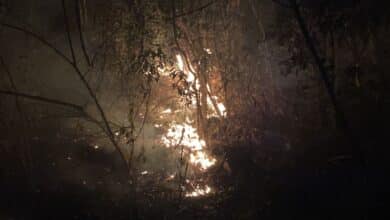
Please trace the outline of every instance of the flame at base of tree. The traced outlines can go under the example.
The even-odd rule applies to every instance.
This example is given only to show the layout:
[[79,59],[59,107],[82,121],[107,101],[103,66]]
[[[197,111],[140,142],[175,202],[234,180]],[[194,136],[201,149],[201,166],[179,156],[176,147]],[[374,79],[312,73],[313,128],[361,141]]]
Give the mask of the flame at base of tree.
[[165,135],[161,138],[161,142],[167,147],[173,147],[182,146],[186,148],[182,150],[189,156],[189,162],[193,165],[200,168],[202,171],[206,170],[212,166],[216,163],[216,159],[208,155],[205,151],[206,142],[200,138],[197,132],[196,128],[185,122],[180,124],[173,122]]
[[[176,149],[182,161],[184,159],[195,173],[201,172],[205,172],[217,163],[217,159],[211,156],[207,150],[207,143],[200,136],[192,118],[194,114],[199,106],[195,104],[197,101],[194,95],[199,92],[200,84],[195,70],[179,53],[176,57],[176,68],[178,72],[173,74],[173,78],[179,75],[180,80],[184,80],[182,94],[186,94],[190,96],[191,104],[186,106],[188,111],[178,110],[173,110],[168,108],[159,112],[159,119],[167,119],[172,115],[174,120],[170,123],[166,131],[160,140],[161,144],[168,148]],[[205,84],[208,92],[207,97],[207,103],[206,103],[208,111],[207,118],[214,117],[226,117],[226,109],[223,103],[219,100],[217,96],[212,96],[209,84]],[[209,195],[213,190],[207,183],[199,183],[195,184],[187,179],[186,182],[190,187],[183,187],[190,191],[185,194],[186,197],[197,197]],[[181,114],[185,113],[186,117],[182,122],[178,122],[176,116],[176,112]],[[161,75],[167,77],[172,76],[171,74],[162,73]],[[156,124],[155,128],[161,128],[162,124]]]

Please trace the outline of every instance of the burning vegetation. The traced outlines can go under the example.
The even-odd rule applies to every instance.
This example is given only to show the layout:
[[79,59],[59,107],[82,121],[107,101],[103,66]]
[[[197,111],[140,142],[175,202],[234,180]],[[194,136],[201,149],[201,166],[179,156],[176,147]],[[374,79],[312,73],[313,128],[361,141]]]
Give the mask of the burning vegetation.
[[0,199],[0,219],[114,219],[301,219],[374,218],[384,211],[386,185],[390,181],[385,171],[388,149],[380,143],[386,139],[386,128],[389,123],[388,78],[387,73],[390,43],[388,4],[370,1],[250,0],[171,0],[142,1],[66,0],[33,2],[29,0],[0,1],[0,181],[0,192],[5,199]]

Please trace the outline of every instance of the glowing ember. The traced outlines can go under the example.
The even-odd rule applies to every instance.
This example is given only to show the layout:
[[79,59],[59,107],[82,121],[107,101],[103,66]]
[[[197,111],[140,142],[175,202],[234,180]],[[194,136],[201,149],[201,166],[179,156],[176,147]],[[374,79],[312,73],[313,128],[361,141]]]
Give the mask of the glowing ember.
[[204,196],[211,193],[212,191],[210,187],[206,185],[203,189],[199,187],[195,188],[195,190],[191,192],[186,193],[185,196],[188,197],[195,197]]

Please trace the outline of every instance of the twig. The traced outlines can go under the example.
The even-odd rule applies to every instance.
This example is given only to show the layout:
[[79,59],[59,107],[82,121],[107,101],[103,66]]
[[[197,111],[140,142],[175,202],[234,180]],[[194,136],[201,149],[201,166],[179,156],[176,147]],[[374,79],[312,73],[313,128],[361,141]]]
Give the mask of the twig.
[[175,43],[179,51],[184,57],[186,65],[189,71],[190,71],[195,74],[196,70],[195,72],[194,70],[190,64],[189,59],[187,55],[181,47],[179,41],[178,42],[177,30],[176,19],[176,15],[175,0],[172,0],[172,18],[173,16],[172,23],[173,31]]
[[88,65],[91,66],[92,64],[91,60],[89,56],[86,48],[85,41],[82,29],[80,13],[80,9],[79,2],[78,0],[75,0],[75,14],[76,14],[78,30],[79,34],[79,38],[81,45],[81,49],[82,47],[83,54]]
[[276,4],[286,8],[291,8],[289,9],[293,8],[293,6],[287,3],[283,2],[280,0],[270,0]]
[[0,26],[1,25],[10,29],[16,30],[24,33],[32,37],[43,44],[44,45],[51,49],[60,57],[65,61],[72,66],[73,66],[73,63],[71,59],[70,59],[63,53],[53,45],[43,38],[43,37],[36,34],[26,29],[10,24],[2,22],[0,22]]
[[125,163],[126,164],[126,168],[129,169],[129,164],[127,159],[124,153],[116,141],[115,138],[114,134],[108,122],[107,118],[103,109],[98,100],[96,95],[90,86],[88,82],[77,65],[76,58],[74,53],[73,46],[70,33],[68,20],[66,14],[65,4],[64,1],[66,0],[62,0],[63,6],[64,16],[67,34],[68,40],[72,55],[73,61],[74,62],[71,62],[73,68],[86,89],[87,89],[89,94],[93,100],[103,121],[107,135],[110,141],[114,146],[115,148],[119,153],[122,159]]
[[72,59],[73,63],[73,65],[77,67],[76,58],[73,46],[70,30],[69,23],[67,15],[66,7],[65,2],[65,0],[62,0],[62,3],[63,13],[65,25],[67,36],[68,41],[71,52]]
[[[122,159],[126,164],[127,169],[128,167],[128,163],[125,155],[115,140],[114,135],[109,125],[108,121],[102,108],[96,96],[86,80],[83,75],[80,69],[74,64],[72,60],[65,55],[58,49],[42,37],[30,31],[20,27],[12,25],[7,23],[1,22],[0,25],[15,30],[22,32],[32,37],[54,51],[56,54],[72,67],[88,91],[89,94],[92,98],[104,123],[105,129],[107,131],[110,142],[114,145],[115,149],[119,152]],[[26,98],[30,95],[24,94]],[[34,98],[33,96],[29,98]]]
[[[294,12],[302,33],[306,42],[306,44],[312,55],[314,59],[320,73],[321,77],[326,89],[329,96],[335,112],[336,117],[336,121],[351,143],[356,149],[355,153],[357,154],[363,170],[366,172],[365,167],[366,163],[363,150],[361,147],[360,143],[358,143],[352,133],[351,133],[349,125],[344,113],[341,108],[339,104],[334,91],[326,69],[316,49],[312,38],[308,30],[304,19],[301,13],[300,8],[296,0],[289,0],[293,8]],[[366,173],[364,173],[365,177],[366,179]]]
[[151,91],[149,90],[146,100],[145,107],[145,111],[141,126],[138,131],[137,134],[134,139],[137,140],[143,130],[145,124],[148,116],[149,110],[149,103],[151,95],[150,93]]
[[[24,158],[22,153],[22,163],[26,170],[31,176],[32,172],[32,169],[31,171],[33,164],[31,154],[31,146],[25,137],[21,137],[22,144],[25,145],[25,149],[24,153],[25,153],[27,158]],[[28,118],[24,112],[22,111],[22,107],[18,96],[15,96],[15,102],[16,108],[20,116],[21,117],[23,130],[25,130],[27,126]],[[14,92],[17,92],[18,90],[16,85],[9,68],[6,64],[2,56],[0,56],[0,62],[9,79],[10,85]],[[32,184],[32,179],[30,176],[30,184]]]
[[40,96],[31,95],[24,93],[17,92],[4,90],[0,90],[0,94],[4,95],[15,96],[24,98],[37,101],[53,104],[62,106],[74,109],[80,112],[84,112],[83,109],[83,107],[75,104],[58,100],[44,97]]
[[320,73],[322,80],[324,84],[333,106],[336,114],[336,119],[341,127],[344,129],[348,129],[348,125],[344,114],[341,110],[335,94],[327,72],[325,67],[314,45],[314,43],[307,28],[304,20],[300,11],[299,5],[297,4],[296,0],[290,0],[291,4],[293,5],[293,9],[300,28],[305,40],[307,46],[312,55]]
[[[17,92],[17,88],[15,83],[14,81],[11,73],[2,56],[0,56],[0,63],[2,66],[5,72],[6,73],[10,83],[11,87],[14,91],[15,92]],[[15,99],[16,107],[20,114],[22,114],[21,107],[18,98],[18,96],[16,96]]]
[[184,12],[180,14],[175,15],[174,18],[182,17],[185,16],[190,15],[194,13],[199,12],[203,10],[217,2],[219,0],[212,0],[214,1],[210,1],[210,2],[203,5],[198,8],[185,12]]
[[[223,118],[223,113],[219,110],[218,106],[211,93],[211,91],[209,91],[210,90],[206,88],[207,92],[207,94],[215,110],[220,118]],[[206,77],[204,77],[205,79],[206,85],[208,85],[208,83]],[[211,88],[209,89],[211,90]]]

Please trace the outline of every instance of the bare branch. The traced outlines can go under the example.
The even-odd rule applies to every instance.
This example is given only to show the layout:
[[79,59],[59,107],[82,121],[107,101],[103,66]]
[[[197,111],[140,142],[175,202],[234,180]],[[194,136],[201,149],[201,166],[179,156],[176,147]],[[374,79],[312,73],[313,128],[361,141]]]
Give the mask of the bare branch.
[[189,70],[194,73],[196,73],[195,72],[190,64],[189,59],[187,55],[181,47],[179,42],[178,39],[177,31],[176,18],[176,11],[175,0],[172,0],[172,24],[174,37],[175,43],[177,47],[177,48],[181,54],[182,55],[184,56],[185,62],[188,69]]
[[83,33],[82,28],[80,13],[80,8],[79,1],[77,0],[75,0],[75,14],[76,14],[78,30],[79,34],[79,38],[81,45],[81,46],[85,59],[86,60],[88,65],[91,66],[92,64],[91,60],[88,54],[86,47]]
[[96,95],[81,71],[77,65],[76,58],[74,52],[71,36],[69,28],[69,25],[66,12],[65,0],[62,0],[62,3],[64,15],[66,29],[69,45],[71,49],[73,61],[72,66],[79,78],[82,82],[93,100],[95,105],[96,106],[105,126],[105,130],[110,141],[114,146],[115,148],[119,153],[122,159],[125,163],[126,164],[126,168],[129,169],[129,163],[124,153],[116,141],[115,138],[114,134],[109,124],[108,120],[102,107],[100,104]]
[[[127,169],[128,167],[128,162],[126,157],[124,153],[115,140],[115,137],[110,127],[106,116],[95,94],[79,68],[75,64],[74,62],[65,55],[58,49],[42,37],[30,31],[20,27],[12,25],[7,23],[1,22],[0,25],[15,30],[22,32],[32,37],[46,46],[51,49],[60,57],[67,63],[72,66],[72,67],[84,85],[95,104],[102,119],[104,124],[105,130],[110,141],[114,145],[115,149],[119,152],[122,159],[126,164]],[[36,97],[32,96],[26,95],[26,98],[34,99]],[[40,101],[51,101],[50,99],[46,100],[44,98]],[[21,96],[23,94],[18,94]],[[65,103],[60,103],[63,104]]]
[[185,12],[184,12],[180,14],[175,15],[174,17],[176,18],[185,16],[190,15],[194,13],[199,12],[203,10],[217,2],[219,0],[212,0],[214,1],[210,1],[210,2],[203,5],[198,8]]
[[70,49],[71,50],[71,54],[73,62],[74,65],[77,66],[75,53],[73,45],[70,31],[70,27],[69,23],[66,9],[65,0],[62,0],[62,4],[64,20],[65,24],[66,31]]
[[[0,56],[0,62],[4,70],[5,71],[10,83],[11,87],[13,90],[13,91],[17,92],[18,90],[11,73],[9,68],[6,64],[2,56]],[[23,115],[22,109],[18,96],[15,96],[15,102],[16,108],[22,118],[25,118],[24,113]]]
[[286,3],[281,0],[270,0],[276,4],[281,6],[285,8],[290,8],[290,9],[294,7],[290,4]]
[[71,59],[70,59],[62,52],[53,45],[46,40],[41,36],[26,29],[10,24],[2,22],[0,22],[0,26],[1,25],[10,29],[16,30],[32,37],[46,46],[51,49],[59,56],[65,61],[69,64],[73,66],[73,63]]
[[[363,149],[362,150],[361,144],[358,143],[355,138],[351,131],[350,127],[344,112],[341,107],[340,103],[339,103],[330,80],[329,77],[328,72],[324,65],[323,61],[321,59],[311,35],[308,29],[304,18],[302,15],[300,7],[296,0],[290,0],[290,4],[293,6],[293,10],[295,14],[295,17],[299,25],[301,31],[306,43],[306,45],[314,59],[327,92],[333,106],[335,112],[335,116],[337,124],[347,137],[352,145],[356,147],[356,153],[360,161],[363,170],[366,172],[365,168],[366,162]],[[366,179],[366,173],[364,177]]]
[[53,104],[62,106],[66,107],[71,108],[80,112],[84,112],[82,106],[71,103],[58,100],[44,97],[40,96],[31,95],[24,93],[17,92],[4,90],[0,90],[0,94],[4,95],[15,96],[24,98],[37,101]]

